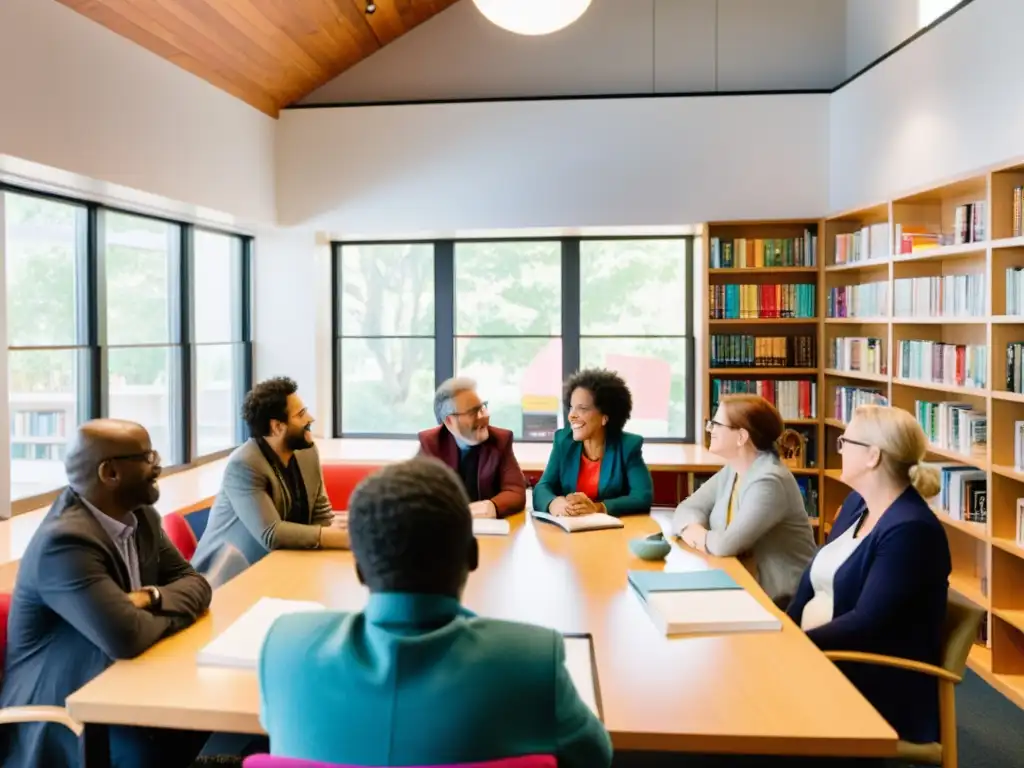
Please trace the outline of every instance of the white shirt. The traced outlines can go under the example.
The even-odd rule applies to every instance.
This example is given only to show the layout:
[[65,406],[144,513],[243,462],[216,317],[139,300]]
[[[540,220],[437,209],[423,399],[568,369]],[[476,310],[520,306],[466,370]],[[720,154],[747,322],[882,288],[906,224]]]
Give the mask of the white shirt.
[[823,547],[813,561],[810,573],[810,579],[814,595],[804,608],[801,620],[801,627],[805,632],[823,625],[833,620],[834,608],[834,581],[836,573],[864,540],[865,536],[855,537],[854,534],[859,525],[859,521],[852,525],[839,537]]

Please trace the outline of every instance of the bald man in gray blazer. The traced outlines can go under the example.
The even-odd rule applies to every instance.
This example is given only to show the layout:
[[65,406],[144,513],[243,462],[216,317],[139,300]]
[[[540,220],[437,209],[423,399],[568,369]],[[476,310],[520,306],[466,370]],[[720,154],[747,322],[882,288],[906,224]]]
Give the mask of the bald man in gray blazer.
[[207,573],[215,568],[226,551],[236,550],[250,566],[275,549],[349,548],[347,531],[332,526],[334,515],[325,490],[319,455],[310,435],[313,418],[298,395],[295,382],[286,378],[275,378],[257,384],[247,396],[243,408],[243,416],[253,436],[234,451],[229,458],[220,490],[211,509],[209,522],[191,562],[198,572]]

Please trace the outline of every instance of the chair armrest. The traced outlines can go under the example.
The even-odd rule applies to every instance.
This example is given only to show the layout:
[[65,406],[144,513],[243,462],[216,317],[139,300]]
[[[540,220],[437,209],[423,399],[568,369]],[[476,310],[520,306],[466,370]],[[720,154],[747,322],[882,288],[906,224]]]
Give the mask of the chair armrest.
[[903,669],[930,675],[955,684],[960,682],[963,678],[943,668],[909,659],[870,653],[849,651],[827,651],[824,656],[833,661],[866,663]]
[[48,722],[63,725],[73,732],[77,736],[81,736],[83,729],[83,725],[72,718],[65,708],[56,706],[21,706],[0,709],[0,724],[28,723],[37,722]]

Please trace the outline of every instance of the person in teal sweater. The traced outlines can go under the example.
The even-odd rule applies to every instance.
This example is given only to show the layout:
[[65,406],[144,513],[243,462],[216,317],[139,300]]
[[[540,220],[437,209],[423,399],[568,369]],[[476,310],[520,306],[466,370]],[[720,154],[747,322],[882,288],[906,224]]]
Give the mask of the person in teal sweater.
[[533,491],[533,510],[559,516],[571,516],[600,512],[615,516],[650,512],[653,496],[652,478],[642,456],[643,437],[623,431],[632,411],[632,396],[623,379],[616,373],[600,369],[588,369],[576,373],[565,383],[564,398],[570,424],[556,433],[545,471]]
[[358,577],[371,591],[365,610],[354,613],[324,612],[288,615],[277,619],[264,641],[258,666],[262,720],[274,755],[332,763],[371,766],[444,765],[539,754],[554,755],[564,768],[608,768],[612,757],[611,739],[600,721],[580,697],[565,665],[564,639],[558,632],[536,626],[477,617],[460,604],[461,593],[479,558],[467,497],[457,474],[434,458],[418,458],[386,467],[361,482],[350,499],[348,525]]

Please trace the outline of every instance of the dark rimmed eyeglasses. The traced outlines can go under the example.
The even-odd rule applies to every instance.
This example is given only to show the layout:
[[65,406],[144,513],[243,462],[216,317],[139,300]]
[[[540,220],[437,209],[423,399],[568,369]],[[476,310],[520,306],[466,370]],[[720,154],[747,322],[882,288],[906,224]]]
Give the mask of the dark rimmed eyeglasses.
[[104,461],[124,460],[129,461],[142,461],[151,465],[159,463],[161,456],[155,449],[150,451],[107,457]]
[[483,401],[480,405],[462,412],[453,412],[452,415],[459,416],[470,416],[475,418],[488,409],[488,401]]
[[715,427],[721,427],[725,429],[738,429],[735,426],[718,422],[713,419],[708,419],[705,424],[705,431],[708,433],[712,433]]
[[841,434],[837,439],[837,452],[842,453],[844,445],[848,443],[851,444],[870,448],[872,444],[848,438]]

